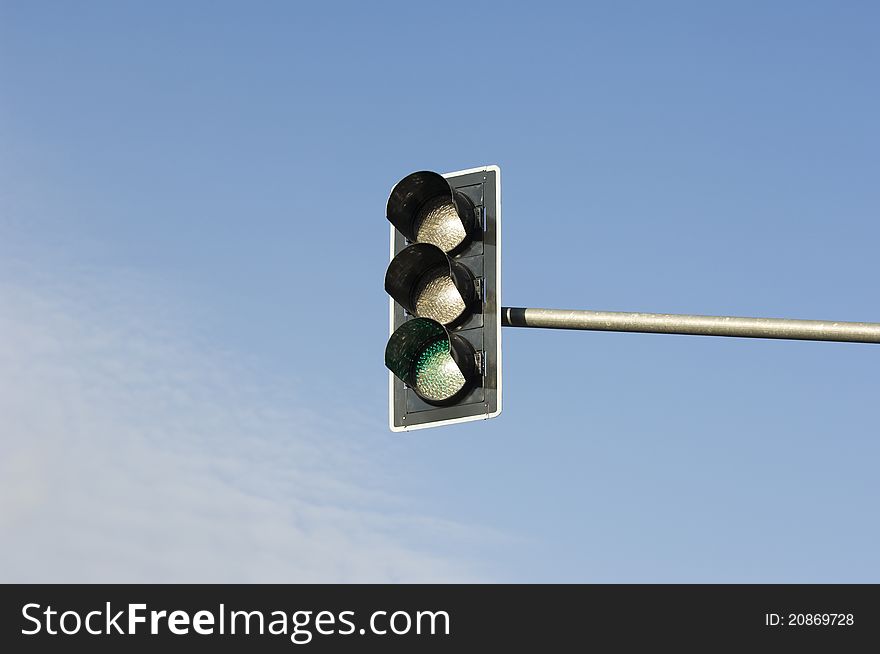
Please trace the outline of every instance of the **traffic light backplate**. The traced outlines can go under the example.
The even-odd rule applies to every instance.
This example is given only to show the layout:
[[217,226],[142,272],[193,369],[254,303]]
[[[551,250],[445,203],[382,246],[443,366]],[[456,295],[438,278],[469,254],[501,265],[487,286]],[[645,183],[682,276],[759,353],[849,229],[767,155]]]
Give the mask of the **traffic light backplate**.
[[501,187],[499,166],[487,166],[438,175],[425,171],[407,176],[393,188],[386,213],[391,225],[391,261],[384,284],[390,295],[390,337],[385,356],[389,372],[389,425],[392,431],[405,431],[497,417],[501,410]]

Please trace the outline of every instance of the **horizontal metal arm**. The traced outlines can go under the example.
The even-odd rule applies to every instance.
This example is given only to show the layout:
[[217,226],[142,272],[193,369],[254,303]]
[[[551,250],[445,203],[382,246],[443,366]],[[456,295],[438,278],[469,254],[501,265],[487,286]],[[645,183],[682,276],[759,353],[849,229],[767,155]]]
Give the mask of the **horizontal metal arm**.
[[785,319],[641,313],[502,307],[502,326],[541,328],[650,333],[758,338],[874,343],[880,343],[880,323]]

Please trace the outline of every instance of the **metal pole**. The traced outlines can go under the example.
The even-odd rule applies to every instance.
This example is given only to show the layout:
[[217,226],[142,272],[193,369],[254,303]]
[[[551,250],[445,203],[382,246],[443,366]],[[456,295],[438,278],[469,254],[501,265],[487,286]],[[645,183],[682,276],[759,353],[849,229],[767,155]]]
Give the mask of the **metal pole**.
[[502,307],[502,326],[541,328],[716,336],[872,343],[880,343],[880,323],[714,316],[617,312]]

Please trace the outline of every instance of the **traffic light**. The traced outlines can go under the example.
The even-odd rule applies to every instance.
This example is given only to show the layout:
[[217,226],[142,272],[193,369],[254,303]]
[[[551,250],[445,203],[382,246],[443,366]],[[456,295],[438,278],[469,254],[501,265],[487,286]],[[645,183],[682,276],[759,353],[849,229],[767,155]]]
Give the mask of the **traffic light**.
[[389,369],[389,426],[395,432],[496,417],[501,411],[501,312],[500,282],[501,236],[500,170],[496,165],[444,174],[421,170],[405,177],[394,186],[387,203],[386,216],[391,224],[391,261],[385,275],[385,289],[390,298],[390,337],[385,350],[385,364]]

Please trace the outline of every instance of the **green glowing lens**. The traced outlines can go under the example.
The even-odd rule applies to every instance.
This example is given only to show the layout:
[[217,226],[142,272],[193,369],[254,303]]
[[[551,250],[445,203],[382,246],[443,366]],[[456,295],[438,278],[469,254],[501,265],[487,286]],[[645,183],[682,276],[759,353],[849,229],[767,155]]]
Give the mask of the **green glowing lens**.
[[464,376],[449,352],[449,344],[445,337],[434,341],[421,352],[415,366],[415,390],[421,395],[427,399],[435,401],[442,401],[450,398],[462,389],[466,381]]

